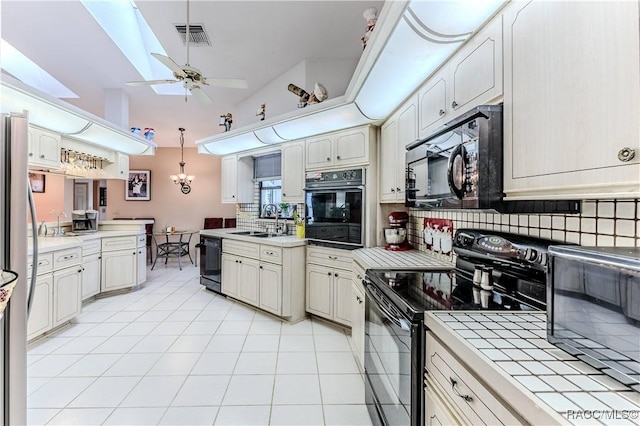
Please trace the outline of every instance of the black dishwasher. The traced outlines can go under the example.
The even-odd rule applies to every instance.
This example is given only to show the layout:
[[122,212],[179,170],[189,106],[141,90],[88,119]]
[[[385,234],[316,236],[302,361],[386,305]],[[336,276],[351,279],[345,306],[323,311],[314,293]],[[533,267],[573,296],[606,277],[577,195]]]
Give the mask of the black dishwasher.
[[222,256],[222,238],[218,237],[208,236],[201,235],[199,247],[200,249],[200,276],[200,283],[208,289],[220,294],[221,294],[221,278]]

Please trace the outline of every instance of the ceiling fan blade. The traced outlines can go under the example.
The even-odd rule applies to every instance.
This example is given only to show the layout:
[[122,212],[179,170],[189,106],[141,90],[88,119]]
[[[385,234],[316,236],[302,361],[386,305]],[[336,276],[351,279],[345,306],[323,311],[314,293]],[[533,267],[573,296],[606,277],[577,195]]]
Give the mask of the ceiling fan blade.
[[183,70],[177,63],[167,56],[156,53],[152,53],[150,54],[162,63],[174,73],[177,77],[179,76],[185,78],[188,76]]
[[221,87],[233,88],[242,89],[247,89],[248,87],[246,80],[237,78],[210,78],[206,77],[206,84]]
[[165,79],[163,80],[159,80],[137,81],[131,81],[126,83],[127,85],[132,86],[152,85],[161,84],[169,84],[178,82],[178,80],[175,80]]
[[198,86],[194,86],[189,89],[191,93],[198,102],[204,105],[208,105],[212,102],[211,98]]

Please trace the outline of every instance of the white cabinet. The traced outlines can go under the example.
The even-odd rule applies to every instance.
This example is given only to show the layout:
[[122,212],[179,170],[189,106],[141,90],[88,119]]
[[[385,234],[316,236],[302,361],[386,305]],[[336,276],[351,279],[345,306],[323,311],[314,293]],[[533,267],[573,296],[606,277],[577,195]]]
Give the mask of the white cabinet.
[[138,234],[137,239],[136,257],[137,263],[136,268],[137,274],[136,285],[139,285],[145,282],[147,277],[146,252],[146,238],[147,238],[145,234]]
[[464,424],[453,414],[455,410],[452,410],[446,400],[435,388],[428,379],[425,383],[425,422],[426,426],[459,425]]
[[[639,2],[560,2],[533,1],[529,2],[511,2],[504,14],[505,87],[504,94],[504,130],[505,156],[504,191],[509,199],[528,198],[609,198],[638,197],[640,193],[640,94]],[[629,158],[633,149],[636,157]]]
[[259,273],[260,275],[259,280],[260,284],[259,297],[259,307],[264,310],[278,315],[282,315],[282,266],[277,265],[264,262],[262,262],[259,267],[260,269]]
[[101,253],[96,253],[87,256],[83,256],[82,287],[82,301],[86,300],[100,292],[101,268]]
[[502,97],[503,89],[502,34],[502,23],[501,16],[497,16],[468,41],[438,72],[431,77],[419,91],[419,137],[426,137],[440,126],[476,105],[494,102]]
[[374,127],[364,126],[307,139],[306,144],[306,170],[312,170],[334,168],[342,168],[369,164],[370,144],[375,141]]
[[53,328],[72,319],[80,313],[81,309],[82,275],[82,268],[79,264],[59,271],[54,271],[53,278]]
[[364,354],[365,332],[365,295],[362,281],[365,275],[365,269],[355,262],[353,262],[352,295],[351,299],[352,305],[351,310],[352,316],[352,329],[351,333],[352,337],[353,349],[361,371],[364,371]]
[[[72,319],[81,312],[82,294],[82,279],[83,269],[81,265],[82,253],[81,246],[47,253],[40,253],[38,257],[38,268],[31,310],[27,325],[27,339],[32,339]],[[32,264],[33,258],[29,255],[28,264]]]
[[112,237],[107,237],[102,239],[101,287],[101,292],[110,291],[135,286],[138,278],[137,271],[138,258],[137,253],[137,236],[131,235],[132,236]]
[[389,120],[383,124],[381,131],[381,154],[379,158],[380,181],[379,186],[379,201],[386,203],[405,203],[405,146],[417,139],[418,134],[417,113],[417,96],[413,95]]
[[252,202],[253,192],[253,161],[251,157],[240,157],[237,155],[230,155],[221,158],[221,202],[226,203],[248,203]]
[[51,329],[53,325],[52,305],[53,287],[53,273],[46,273],[41,276],[37,276],[35,284],[33,300],[27,326],[27,339],[30,340]]
[[305,306],[304,266],[304,246],[285,248],[265,244],[253,243],[225,238],[223,242],[222,267],[222,293],[294,322],[306,317]]
[[303,141],[289,143],[283,144],[281,154],[282,192],[282,201],[289,203],[304,203],[305,168],[304,170],[305,141]]
[[108,164],[105,168],[105,177],[111,179],[115,179],[128,180],[129,176],[129,159],[128,155],[116,151],[114,158],[114,163]]
[[[427,390],[432,389],[427,395],[435,396],[440,406],[431,407],[427,404],[425,416],[427,422],[434,416],[442,421],[448,418],[456,418],[451,424],[509,424],[521,424],[522,422],[512,414],[518,411],[504,404],[483,381],[478,380],[477,375],[472,372],[455,356],[453,352],[441,343],[432,332],[427,332],[425,343],[426,352],[425,379],[427,383]],[[490,378],[485,383],[491,383]],[[453,409],[445,410],[449,406]],[[434,408],[435,412],[429,410]]]
[[30,165],[55,169],[60,169],[60,155],[61,139],[60,135],[49,131],[32,126],[29,126],[28,133],[28,164]]
[[[352,326],[352,290],[351,255],[347,251],[318,247],[307,247],[306,285],[307,289],[306,296],[306,311],[311,313],[347,326]],[[339,268],[344,264],[348,265],[346,269]]]
[[94,296],[100,292],[101,268],[101,238],[96,239],[86,240],[83,241],[82,250],[82,264],[83,268],[82,275],[82,301]]

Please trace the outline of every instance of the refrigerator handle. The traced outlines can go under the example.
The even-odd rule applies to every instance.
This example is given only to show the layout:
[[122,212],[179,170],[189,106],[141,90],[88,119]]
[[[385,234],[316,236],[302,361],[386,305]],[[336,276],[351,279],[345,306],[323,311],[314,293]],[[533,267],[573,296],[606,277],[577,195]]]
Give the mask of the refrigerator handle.
[[38,261],[38,241],[37,224],[35,205],[31,187],[27,180],[27,191],[30,214],[31,218],[33,247],[32,254],[32,264],[31,279],[27,303],[27,320],[31,311],[31,307],[34,295]]

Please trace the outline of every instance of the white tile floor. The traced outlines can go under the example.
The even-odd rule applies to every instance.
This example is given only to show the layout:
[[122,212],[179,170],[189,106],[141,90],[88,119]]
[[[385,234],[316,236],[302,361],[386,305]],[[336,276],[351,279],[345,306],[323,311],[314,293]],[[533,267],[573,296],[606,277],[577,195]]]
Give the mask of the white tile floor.
[[82,313],[71,326],[31,344],[28,353],[28,424],[127,425],[139,424],[212,425],[371,425],[364,401],[364,383],[350,348],[350,336],[342,329],[316,319],[289,325],[248,307],[205,290],[198,282],[198,269],[191,266],[180,271],[170,264],[148,272],[148,281],[140,290],[97,300],[84,305]]

